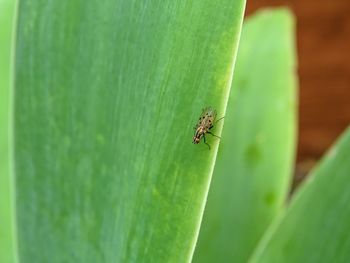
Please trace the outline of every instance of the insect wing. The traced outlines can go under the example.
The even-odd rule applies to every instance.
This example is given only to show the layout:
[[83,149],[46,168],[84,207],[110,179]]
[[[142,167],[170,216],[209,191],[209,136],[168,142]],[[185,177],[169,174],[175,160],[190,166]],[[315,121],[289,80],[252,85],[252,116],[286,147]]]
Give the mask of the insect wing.
[[202,126],[206,128],[206,129],[210,129],[213,125],[217,114],[215,110],[213,108],[209,107],[208,107],[204,109],[203,110],[201,115],[202,121]]

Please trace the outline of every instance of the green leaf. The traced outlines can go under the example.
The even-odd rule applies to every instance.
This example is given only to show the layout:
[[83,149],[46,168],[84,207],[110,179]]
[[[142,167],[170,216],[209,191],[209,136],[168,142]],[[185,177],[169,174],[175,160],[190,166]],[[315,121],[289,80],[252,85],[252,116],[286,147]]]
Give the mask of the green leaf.
[[9,122],[10,85],[12,84],[10,79],[11,57],[12,36],[13,28],[15,1],[9,0],[0,0],[0,262],[15,262],[14,243],[14,236],[13,232],[14,228],[13,201],[11,197],[13,189],[12,188],[13,178],[10,172],[10,163]]
[[[203,143],[192,145],[193,128],[203,107],[210,105],[217,109],[219,117],[224,115],[228,96],[245,2],[244,0],[130,1],[112,0],[100,1],[20,0],[16,51],[15,122],[15,158],[19,255],[22,262],[187,262],[191,259],[196,241],[219,142],[217,138],[207,138],[211,151]],[[214,131],[220,135],[222,122]]]
[[286,199],[292,174],[295,153],[296,135],[296,93],[294,31],[294,22],[293,15],[285,8],[275,10],[264,10],[246,20],[243,26],[241,40],[233,82],[233,88],[225,118],[225,125],[209,194],[198,243],[194,257],[195,262],[246,262],[267,227],[276,215],[282,209]]
[[311,173],[303,185],[298,192],[296,192],[290,205],[285,214],[281,216],[279,220],[272,225],[250,262],[269,262],[267,263],[281,262],[349,262],[350,254],[350,237],[349,233],[350,225],[350,161],[350,128],[347,130],[337,143],[315,169]]

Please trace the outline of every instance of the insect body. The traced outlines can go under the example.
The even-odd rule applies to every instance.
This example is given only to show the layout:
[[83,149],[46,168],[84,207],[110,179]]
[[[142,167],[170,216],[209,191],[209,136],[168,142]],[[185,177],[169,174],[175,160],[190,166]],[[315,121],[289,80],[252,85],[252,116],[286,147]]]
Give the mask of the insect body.
[[193,143],[198,145],[200,141],[203,137],[204,142],[209,148],[210,150],[210,146],[206,141],[205,135],[207,134],[211,134],[211,135],[219,138],[221,137],[217,136],[210,132],[210,129],[212,129],[217,121],[221,120],[222,118],[218,119],[220,120],[215,121],[217,113],[216,112],[213,108],[209,107],[203,109],[198,121],[197,125],[194,127],[195,131],[195,133],[193,139]]

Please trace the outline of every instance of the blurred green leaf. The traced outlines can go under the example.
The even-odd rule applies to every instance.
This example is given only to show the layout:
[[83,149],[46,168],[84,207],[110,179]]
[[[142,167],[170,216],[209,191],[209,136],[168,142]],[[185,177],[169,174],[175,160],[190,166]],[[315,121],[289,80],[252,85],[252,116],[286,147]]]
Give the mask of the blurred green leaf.
[[9,134],[9,117],[10,87],[11,83],[10,79],[11,55],[11,50],[13,34],[13,28],[15,1],[9,0],[0,0],[0,262],[5,263],[15,261],[13,232],[14,222],[12,192],[11,182],[13,182],[10,171]]
[[[228,96],[245,2],[244,0],[130,1],[88,1],[35,0],[20,1],[16,54],[15,119],[15,159],[19,254],[22,262],[188,262],[192,256],[198,233],[219,140],[208,137],[212,150],[208,151],[204,144],[192,145],[193,127],[203,107],[210,105],[218,110],[218,115],[224,115]],[[220,134],[222,123],[214,130]]]
[[350,255],[350,235],[349,235],[350,223],[350,127],[321,162],[311,173],[299,191],[295,193],[292,201],[286,213],[276,222],[271,227],[259,247],[251,261],[252,262],[265,262],[269,263],[280,262],[338,262],[349,263]]
[[292,174],[295,154],[296,134],[296,93],[294,31],[294,22],[293,15],[285,8],[275,10],[264,10],[246,20],[243,26],[241,39],[233,81],[233,88],[225,118],[225,125],[209,194],[198,243],[194,257],[194,262],[246,262],[267,227],[278,212],[280,212],[286,199]]

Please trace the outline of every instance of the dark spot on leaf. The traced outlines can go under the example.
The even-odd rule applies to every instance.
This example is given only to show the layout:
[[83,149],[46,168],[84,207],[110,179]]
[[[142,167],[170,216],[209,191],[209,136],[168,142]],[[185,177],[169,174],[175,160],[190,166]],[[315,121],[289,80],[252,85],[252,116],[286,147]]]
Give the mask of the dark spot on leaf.
[[275,196],[274,192],[269,192],[265,194],[264,197],[264,201],[268,206],[272,206],[275,202],[276,198],[276,194]]
[[258,164],[260,161],[262,157],[261,149],[257,143],[253,143],[247,147],[245,151],[245,159],[249,167],[252,167]]

